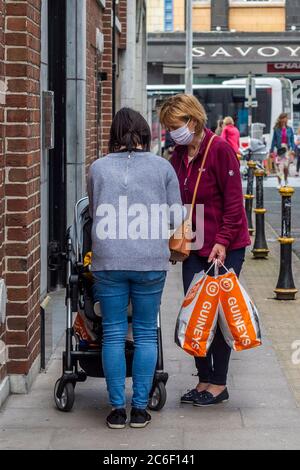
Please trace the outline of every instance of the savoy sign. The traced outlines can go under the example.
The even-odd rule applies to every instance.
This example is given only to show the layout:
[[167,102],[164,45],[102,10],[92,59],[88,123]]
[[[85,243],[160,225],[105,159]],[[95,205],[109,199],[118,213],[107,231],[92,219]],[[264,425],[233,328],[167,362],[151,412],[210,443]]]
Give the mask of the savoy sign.
[[213,60],[222,59],[224,62],[224,59],[250,59],[254,60],[263,59],[273,59],[288,60],[298,58],[300,59],[300,46],[290,46],[256,45],[236,46],[232,45],[228,46],[195,46],[193,49],[193,57],[196,59],[215,59]]
[[[207,38],[199,39],[195,36],[193,47],[193,60],[195,64],[208,63],[234,64],[251,63],[267,63],[296,62],[300,61],[300,42],[291,42],[286,41],[278,42],[260,41],[254,42],[242,40],[240,42],[238,38],[233,38],[229,41],[213,40],[208,41]],[[148,62],[169,64],[184,64],[186,56],[185,39],[181,36],[178,37],[175,32],[173,36],[157,35],[150,35],[148,42]]]

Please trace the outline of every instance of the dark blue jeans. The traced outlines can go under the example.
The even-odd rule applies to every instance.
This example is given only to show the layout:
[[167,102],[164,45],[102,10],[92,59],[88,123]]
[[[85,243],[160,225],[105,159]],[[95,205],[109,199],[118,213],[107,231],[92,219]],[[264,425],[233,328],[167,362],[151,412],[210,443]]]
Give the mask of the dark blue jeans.
[[[195,357],[196,368],[198,372],[199,382],[215,384],[216,385],[226,385],[231,350],[225,341],[219,326],[218,325],[215,337],[213,341],[206,357],[202,358]],[[207,262],[207,258],[201,257],[194,253],[192,253],[183,264],[183,276],[184,292],[186,293],[195,274],[203,270],[207,271],[211,264]],[[245,248],[241,248],[227,253],[225,264],[227,269],[233,268],[238,277],[240,274],[245,257]],[[224,274],[225,270],[222,268],[219,270],[220,274]]]
[[132,303],[132,321],[134,344],[134,355],[132,368],[133,390],[132,406],[141,409],[146,409],[150,392],[152,387],[157,358],[157,318],[167,271],[98,271],[93,273],[94,280],[93,289],[93,299],[100,302],[102,317],[103,335],[102,362],[111,404],[115,408],[125,408],[125,395],[126,364],[125,355],[125,343],[128,330],[128,304],[130,298]]

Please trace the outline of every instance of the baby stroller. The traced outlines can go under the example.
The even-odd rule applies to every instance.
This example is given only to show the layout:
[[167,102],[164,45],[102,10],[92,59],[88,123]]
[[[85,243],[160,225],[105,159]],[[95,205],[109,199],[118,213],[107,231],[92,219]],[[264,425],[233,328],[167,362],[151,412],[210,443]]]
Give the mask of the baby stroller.
[[[243,157],[247,162],[251,160],[255,161],[257,169],[265,170],[265,179],[267,176],[264,164],[263,163],[267,158],[268,155],[266,143],[265,143],[264,139],[258,139],[250,138],[250,145],[243,152]],[[243,172],[243,179],[247,180],[249,168],[246,165]]]
[[[75,217],[73,225],[67,230],[66,251],[67,275],[65,304],[67,320],[66,337],[66,344],[62,359],[62,375],[55,384],[54,393],[55,404],[60,411],[70,411],[73,407],[75,396],[75,387],[77,382],[83,382],[89,377],[104,377],[101,358],[102,340],[102,327],[100,307],[93,302],[91,293],[92,279],[91,273],[85,265],[86,254],[91,251],[91,234],[92,220],[89,215],[88,206],[88,197],[79,200],[75,206]],[[149,399],[148,408],[155,411],[162,409],[166,401],[166,383],[168,379],[168,374],[163,369],[162,337],[160,324],[161,320],[159,311],[158,318],[158,358],[152,388]],[[86,319],[91,328],[93,336],[93,342],[84,341],[80,338],[73,325],[73,313],[80,314]],[[125,349],[127,370],[127,377],[132,377],[132,364],[134,348],[133,338],[129,331],[126,341]],[[128,323],[131,324],[131,315],[129,307],[128,316]]]

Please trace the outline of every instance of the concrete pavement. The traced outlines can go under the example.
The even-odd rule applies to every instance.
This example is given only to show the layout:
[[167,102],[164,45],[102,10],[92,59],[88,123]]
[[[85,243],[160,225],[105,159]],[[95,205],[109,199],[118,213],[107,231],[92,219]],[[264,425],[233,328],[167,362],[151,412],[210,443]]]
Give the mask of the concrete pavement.
[[[180,404],[179,399],[182,392],[196,384],[195,370],[192,358],[180,350],[173,342],[174,326],[182,295],[180,265],[176,266],[169,274],[162,305],[165,370],[171,374],[167,385],[168,400],[164,409],[159,413],[152,412],[152,423],[144,430],[127,429],[118,431],[110,430],[105,426],[105,418],[109,411],[104,379],[88,379],[86,383],[77,385],[75,404],[71,413],[62,413],[55,408],[53,400],[53,386],[60,374],[61,364],[61,348],[57,349],[46,372],[39,375],[29,395],[15,395],[10,397],[0,411],[0,449],[93,449],[120,450],[143,449],[151,450],[204,449],[300,449],[300,365],[293,365],[291,344],[296,340],[300,340],[300,302],[280,302],[273,300],[273,289],[277,281],[278,269],[278,248],[274,233],[269,226],[267,232],[271,253],[269,261],[253,260],[248,252],[242,279],[244,285],[253,296],[261,312],[264,336],[264,345],[254,350],[232,354],[229,382],[230,399],[228,403],[205,409]],[[295,256],[293,260],[295,275],[300,279],[300,260]],[[130,398],[130,381],[128,381],[128,403]]]

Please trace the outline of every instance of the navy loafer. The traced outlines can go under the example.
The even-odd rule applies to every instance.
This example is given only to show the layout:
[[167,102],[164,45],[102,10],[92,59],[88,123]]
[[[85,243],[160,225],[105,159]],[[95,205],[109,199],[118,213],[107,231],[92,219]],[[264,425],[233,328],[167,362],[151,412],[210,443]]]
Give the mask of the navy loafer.
[[193,405],[195,406],[202,407],[209,406],[228,401],[229,397],[229,393],[226,387],[219,395],[215,396],[209,392],[207,391],[206,391],[200,394],[202,395],[194,399],[194,401]]
[[203,392],[198,392],[196,388],[195,389],[189,390],[181,397],[180,402],[186,404],[194,404],[194,401],[199,398]]

